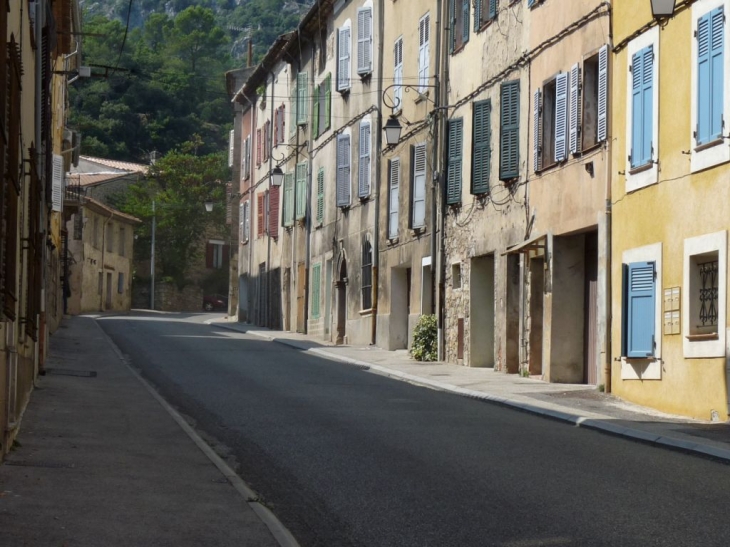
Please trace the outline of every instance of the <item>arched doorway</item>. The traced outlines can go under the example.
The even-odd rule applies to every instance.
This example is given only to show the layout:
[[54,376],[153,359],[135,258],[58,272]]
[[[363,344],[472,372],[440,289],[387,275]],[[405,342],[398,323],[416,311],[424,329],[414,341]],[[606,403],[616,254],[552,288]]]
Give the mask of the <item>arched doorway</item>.
[[337,308],[336,337],[335,341],[336,345],[340,345],[345,344],[347,311],[347,267],[345,255],[341,254],[338,272],[338,278],[335,284],[336,292]]

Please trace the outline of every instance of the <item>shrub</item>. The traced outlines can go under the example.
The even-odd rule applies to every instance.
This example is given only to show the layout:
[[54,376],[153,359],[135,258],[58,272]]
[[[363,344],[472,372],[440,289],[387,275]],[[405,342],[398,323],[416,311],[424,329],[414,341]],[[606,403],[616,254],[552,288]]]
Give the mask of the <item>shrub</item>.
[[414,337],[411,352],[412,357],[419,361],[437,361],[437,324],[435,315],[422,315],[419,320],[414,331]]

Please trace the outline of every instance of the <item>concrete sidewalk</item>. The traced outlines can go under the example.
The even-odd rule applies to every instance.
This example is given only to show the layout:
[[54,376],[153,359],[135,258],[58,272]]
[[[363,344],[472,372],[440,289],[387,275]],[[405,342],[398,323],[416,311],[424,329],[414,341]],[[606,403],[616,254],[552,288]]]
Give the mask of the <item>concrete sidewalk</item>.
[[556,384],[496,372],[492,369],[466,367],[441,363],[424,363],[412,360],[405,350],[392,352],[373,347],[336,346],[301,334],[266,329],[221,318],[207,321],[210,325],[253,335],[356,366],[368,367],[372,371],[413,383],[493,402],[593,429],[675,449],[712,457],[730,462],[730,423],[710,423],[667,414],[626,402],[598,391],[592,386],[569,384]]
[[238,477],[228,477],[187,433],[156,397],[120,359],[109,340],[92,318],[77,317],[64,320],[62,328],[51,337],[51,357],[47,363],[48,375],[39,378],[23,420],[17,444],[0,467],[0,527],[3,545],[24,546],[157,546],[275,546],[280,544],[259,513],[268,511],[243,497],[247,490]]

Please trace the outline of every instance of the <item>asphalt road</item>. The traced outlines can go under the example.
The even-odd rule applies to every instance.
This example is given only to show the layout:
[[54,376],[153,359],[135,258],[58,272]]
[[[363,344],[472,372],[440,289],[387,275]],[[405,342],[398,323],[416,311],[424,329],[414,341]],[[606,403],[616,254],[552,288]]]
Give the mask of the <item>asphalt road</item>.
[[202,317],[146,316],[100,318],[101,325],[131,361],[171,404],[178,408],[255,489],[303,546],[496,546],[515,547],[550,546],[730,546],[730,466],[702,458],[645,445],[490,404],[405,383],[257,338],[202,324]]

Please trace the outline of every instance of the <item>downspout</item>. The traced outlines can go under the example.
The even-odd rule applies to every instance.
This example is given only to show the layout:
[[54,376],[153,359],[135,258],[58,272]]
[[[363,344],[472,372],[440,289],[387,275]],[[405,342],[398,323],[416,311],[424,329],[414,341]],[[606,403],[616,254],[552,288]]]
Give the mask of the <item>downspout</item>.
[[[436,313],[437,299],[436,267],[437,263],[437,244],[439,231],[437,227],[438,217],[437,211],[439,179],[441,168],[439,164],[439,152],[440,120],[444,115],[440,109],[441,103],[441,91],[439,63],[441,59],[441,31],[436,33],[436,60],[435,64],[437,68],[434,78],[435,85],[434,100],[434,110],[435,114],[433,139],[432,160],[433,170],[431,192],[431,239],[430,244],[431,268],[431,307],[429,311],[432,315]],[[436,17],[436,28],[440,30],[441,20],[441,8],[442,0],[437,0]]]
[[[250,146],[249,153],[247,160],[247,166],[249,173],[249,187],[247,191],[249,205],[248,206],[248,228],[248,238],[247,242],[249,257],[248,263],[247,286],[246,294],[247,298],[247,323],[252,324],[252,295],[251,287],[253,251],[253,244],[251,235],[252,213],[253,202],[252,185],[253,171],[252,166],[253,146]],[[249,103],[251,115],[250,117],[249,132],[251,140],[253,141],[254,131],[256,119],[255,105],[246,94],[242,94],[245,100]]]
[[[605,293],[606,307],[605,318],[604,363],[604,390],[606,394],[612,392],[612,314],[613,307],[612,296],[612,203],[611,173],[612,159],[612,129],[611,116],[607,120],[606,158],[605,162],[606,190],[605,206],[606,224],[605,228],[606,246],[605,250],[606,256]],[[612,26],[613,16],[611,16],[608,23],[609,27],[608,62],[611,66],[611,54],[613,50],[613,30]],[[608,74],[609,96],[612,71],[609,66]],[[612,9],[609,5],[609,10],[612,14]]]
[[[270,301],[271,293],[271,253],[272,239],[273,235],[269,233],[267,239],[267,278],[266,289],[267,293],[266,298],[266,315],[268,327],[273,328],[273,320],[275,318],[270,315],[272,311],[272,305]],[[266,137],[267,141],[263,143],[263,146],[268,148],[269,162],[269,182],[268,187],[269,189],[267,206],[268,214],[266,219],[269,226],[265,226],[265,230],[269,231],[271,210],[271,175],[273,168],[273,144],[272,133],[270,130]],[[275,95],[275,76],[273,66],[270,71],[271,79],[271,92],[270,121],[275,119],[274,103]]]
[[[35,66],[36,86],[36,117],[35,122],[36,164],[41,173],[47,172],[42,168],[44,155],[41,145],[42,131],[41,120],[44,105],[40,99],[43,95],[42,66],[43,62],[42,31],[45,21],[45,12],[46,4],[44,0],[35,3],[35,18],[36,62]],[[41,192],[39,218],[40,226],[36,227],[42,235],[41,254],[40,289],[40,299],[38,343],[39,354],[38,365],[42,371],[45,333],[46,289],[46,266],[48,262],[46,238],[47,219],[46,196],[45,186],[51,182],[41,177],[45,184]],[[51,146],[51,127],[48,126],[48,141],[45,146]]]
[[[446,207],[444,176],[444,168],[447,164],[446,154],[447,150],[442,140],[438,144],[440,148],[439,155],[441,164],[438,183],[441,189],[438,193],[440,218],[439,223],[439,237],[441,241],[438,264],[438,288],[439,296],[438,319],[438,359],[443,362],[446,356],[445,339],[445,294],[446,254],[444,233],[445,229]],[[441,84],[446,91],[449,80],[449,55],[443,54],[441,61],[441,71],[443,78]],[[444,13],[449,5],[439,0],[439,17],[442,21],[447,18]],[[448,43],[451,30],[451,21],[443,28],[444,43]],[[447,115],[442,115],[440,120],[441,128],[441,134],[446,134]],[[441,35],[440,28],[437,35]]]
[[[379,267],[380,227],[380,191],[382,158],[381,154],[382,146],[382,112],[383,68],[384,48],[379,46],[378,59],[377,110],[376,143],[375,195],[375,202],[374,240],[372,275],[372,304],[371,327],[371,344],[375,346],[377,337],[377,324],[379,289]],[[384,35],[384,0],[378,0],[378,43],[382,43]]]
[[[309,128],[310,134],[307,140],[307,173],[305,211],[305,227],[306,231],[305,248],[305,278],[304,305],[304,334],[308,333],[310,291],[308,290],[310,281],[311,253],[310,255],[311,243],[311,229],[312,225],[311,212],[311,203],[313,174],[312,157],[314,136],[311,132],[313,125],[314,106],[313,93],[309,93]],[[314,43],[304,35],[299,27],[297,31],[300,39],[302,41],[309,46],[309,50],[314,57]],[[315,76],[312,62],[311,79],[310,77],[311,85],[309,89],[314,89]],[[301,68],[301,48],[299,64]],[[297,129],[297,144],[298,146],[298,131]],[[297,155],[299,147],[297,146]]]

